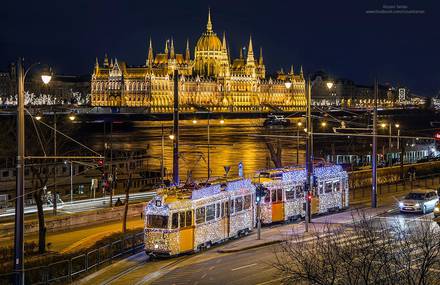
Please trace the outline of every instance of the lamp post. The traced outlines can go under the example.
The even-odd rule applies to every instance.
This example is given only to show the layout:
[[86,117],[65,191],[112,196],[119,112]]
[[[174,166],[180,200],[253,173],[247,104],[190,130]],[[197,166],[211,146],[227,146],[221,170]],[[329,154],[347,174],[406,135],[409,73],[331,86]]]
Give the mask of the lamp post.
[[377,205],[377,110],[378,84],[376,79],[375,81],[374,88],[374,92],[373,123],[373,127],[372,158],[372,181],[371,202],[371,207],[376,209]]
[[178,71],[179,70],[175,69],[173,74],[174,92],[174,99],[173,122],[173,134],[174,138],[173,143],[173,182],[175,186],[179,186],[179,103],[178,98],[179,100],[178,93]]
[[[15,276],[14,281],[15,284],[21,285],[25,283],[24,274],[24,193],[25,187],[24,183],[25,151],[25,121],[24,114],[25,110],[24,105],[24,84],[26,75],[35,64],[30,66],[25,72],[23,69],[23,59],[19,58],[17,62],[17,145],[17,159],[16,194],[15,217],[14,246],[14,259],[13,263]],[[41,77],[44,84],[48,84],[51,79],[51,73],[44,73]]]
[[[310,195],[313,190],[312,188],[313,180],[313,128],[311,115],[312,101],[311,90],[313,83],[309,75],[306,82],[306,104],[306,128],[304,129],[306,133],[306,171],[307,175],[305,193],[305,232],[308,232],[309,223],[311,222],[311,199],[309,199]],[[289,81],[286,81],[284,86],[289,90],[293,84]],[[329,81],[325,84],[329,90],[333,87],[333,82]],[[297,130],[297,134],[299,134],[298,131],[299,127]]]
[[299,142],[300,144],[299,137],[299,130],[302,125],[302,122],[298,122],[297,125],[297,136],[296,153],[296,164],[299,165]]

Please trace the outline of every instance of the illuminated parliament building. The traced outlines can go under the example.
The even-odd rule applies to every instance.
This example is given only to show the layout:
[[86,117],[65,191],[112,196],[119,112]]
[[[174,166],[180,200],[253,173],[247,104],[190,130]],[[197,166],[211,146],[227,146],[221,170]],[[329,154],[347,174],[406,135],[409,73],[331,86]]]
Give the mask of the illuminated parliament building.
[[145,107],[152,113],[173,112],[173,73],[177,68],[179,76],[179,102],[181,111],[190,111],[201,107],[213,112],[262,112],[304,110],[306,105],[305,90],[305,84],[302,69],[295,75],[292,67],[288,74],[281,71],[273,78],[267,77],[261,48],[257,59],[250,37],[246,55],[241,49],[239,58],[231,59],[224,33],[221,41],[214,31],[209,12],[205,31],[198,40],[194,50],[194,57],[192,58],[188,40],[184,54],[176,53],[173,40],[165,42],[164,52],[154,54],[151,39],[145,64],[141,66],[130,66],[123,62],[116,59],[109,60],[106,54],[102,65],[96,60],[91,83],[91,102],[92,106],[119,107]]

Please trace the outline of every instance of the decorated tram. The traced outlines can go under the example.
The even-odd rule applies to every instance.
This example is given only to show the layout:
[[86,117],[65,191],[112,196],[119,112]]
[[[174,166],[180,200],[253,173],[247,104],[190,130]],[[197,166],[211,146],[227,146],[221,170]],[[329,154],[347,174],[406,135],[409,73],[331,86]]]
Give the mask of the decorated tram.
[[150,201],[145,209],[145,250],[148,255],[176,255],[181,253],[197,251],[204,248],[208,248],[213,244],[221,242],[230,238],[246,234],[251,231],[255,224],[255,187],[248,178],[226,181],[215,181],[209,186],[198,188],[174,188],[162,189],[154,199]]
[[[145,250],[148,255],[171,256],[189,252],[195,252],[232,238],[247,234],[256,226],[256,185],[263,185],[266,193],[260,202],[262,223],[267,224],[297,219],[305,216],[305,192],[306,172],[304,168],[284,168],[264,170],[257,172],[253,179],[218,179],[202,186],[193,185],[189,187],[175,187],[157,190],[157,194],[145,207]],[[338,165],[326,165],[314,168],[314,185],[312,189],[311,214],[321,214],[346,208],[349,204],[348,177],[346,172]]]
[[[284,168],[280,169],[273,169],[257,172],[253,180],[254,183],[263,185],[268,191],[261,202],[261,222],[264,224],[298,219],[305,216],[305,205],[306,199],[305,195],[306,171],[304,168]],[[311,192],[311,214],[322,214],[343,209],[349,207],[348,174],[338,165],[325,165],[320,167],[315,167],[313,175],[314,179],[314,185]]]

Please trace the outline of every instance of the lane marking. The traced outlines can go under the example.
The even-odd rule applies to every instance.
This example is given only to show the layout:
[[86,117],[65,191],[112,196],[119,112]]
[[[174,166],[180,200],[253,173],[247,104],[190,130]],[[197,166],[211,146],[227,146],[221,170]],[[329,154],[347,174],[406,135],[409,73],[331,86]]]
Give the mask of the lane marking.
[[283,279],[282,277],[274,279],[264,282],[260,283],[255,284],[257,285],[261,285],[268,284],[278,281],[279,281]]
[[209,269],[210,271],[214,269],[215,267],[216,266],[211,266]]
[[206,273],[202,275],[201,278],[202,279],[204,279],[207,275],[207,273]]
[[254,264],[250,264],[235,268],[231,269],[231,271],[234,271],[250,267],[257,265],[257,263],[252,263]]

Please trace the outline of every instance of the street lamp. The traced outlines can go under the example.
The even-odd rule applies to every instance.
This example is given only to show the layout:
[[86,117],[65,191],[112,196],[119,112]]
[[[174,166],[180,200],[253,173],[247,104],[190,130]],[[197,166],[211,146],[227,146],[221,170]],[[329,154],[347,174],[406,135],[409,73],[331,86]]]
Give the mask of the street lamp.
[[195,119],[193,119],[192,122],[193,124],[197,124],[197,120]]
[[38,121],[40,121],[42,119],[42,115],[41,112],[39,112],[35,115],[35,119]]
[[326,84],[327,88],[330,89],[333,87],[334,83],[330,81],[329,80]]
[[[19,58],[17,62],[17,145],[17,161],[16,192],[15,221],[14,244],[14,262],[15,284],[24,284],[25,281],[24,276],[24,192],[25,184],[24,186],[25,148],[25,121],[24,114],[25,110],[24,105],[24,84],[26,76],[33,66],[34,67],[40,63],[37,63],[30,66],[24,72],[23,67],[23,59]],[[43,73],[41,77],[44,84],[48,84],[51,79],[51,74]]]
[[220,124],[224,124],[225,122],[222,118],[220,121]]
[[300,121],[298,122],[297,123],[297,142],[296,147],[297,145],[296,152],[296,164],[299,165],[299,142],[300,144],[299,137],[299,130],[302,125],[302,122]]
[[170,134],[169,137],[172,141],[173,140],[175,139],[175,135],[174,134]]
[[69,120],[74,121],[76,118],[76,114],[73,112],[71,112],[68,117],[69,117]]
[[327,125],[327,122],[326,121],[322,121],[324,122],[321,122],[321,125],[324,129]]

